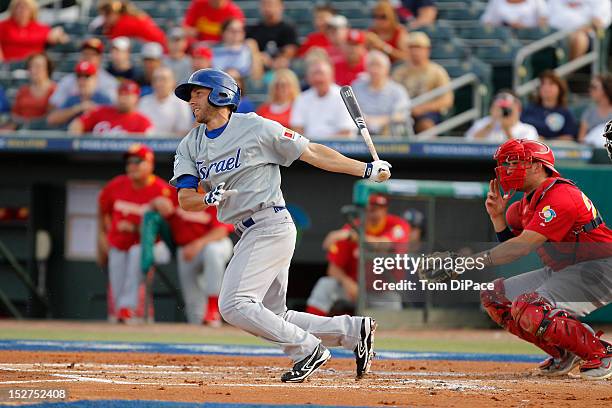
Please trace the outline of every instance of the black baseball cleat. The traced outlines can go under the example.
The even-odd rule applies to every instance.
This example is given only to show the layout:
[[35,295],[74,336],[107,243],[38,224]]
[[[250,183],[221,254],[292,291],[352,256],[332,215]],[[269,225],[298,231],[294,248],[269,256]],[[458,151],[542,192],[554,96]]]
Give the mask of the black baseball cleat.
[[372,360],[375,355],[373,347],[374,343],[374,335],[377,325],[374,319],[370,317],[366,317],[362,319],[360,339],[354,351],[356,362],[356,367],[357,379],[361,378],[370,371]]
[[281,382],[287,382],[300,383],[307,379],[311,374],[325,363],[331,358],[331,353],[326,347],[321,344],[319,344],[312,353],[312,354],[294,364],[293,369],[285,373],[281,377]]

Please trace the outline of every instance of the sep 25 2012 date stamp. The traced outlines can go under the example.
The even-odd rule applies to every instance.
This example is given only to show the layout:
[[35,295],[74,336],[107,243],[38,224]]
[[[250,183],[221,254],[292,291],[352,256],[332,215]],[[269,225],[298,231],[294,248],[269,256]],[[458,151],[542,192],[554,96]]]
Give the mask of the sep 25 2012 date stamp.
[[59,388],[35,388],[31,387],[27,388],[19,387],[0,387],[0,402],[38,401],[62,401],[68,399],[68,393],[67,389]]

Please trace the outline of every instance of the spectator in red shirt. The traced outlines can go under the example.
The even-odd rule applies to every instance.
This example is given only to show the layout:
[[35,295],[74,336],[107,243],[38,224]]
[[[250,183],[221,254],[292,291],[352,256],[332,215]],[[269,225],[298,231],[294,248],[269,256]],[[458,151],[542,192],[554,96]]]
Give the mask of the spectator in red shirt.
[[60,26],[52,29],[48,26],[37,21],[38,15],[38,5],[36,1],[32,0],[12,0],[9,6],[10,17],[0,22],[0,62],[8,62],[22,60],[33,54],[43,52],[46,45],[51,44],[64,43],[68,42],[69,38]]
[[353,29],[348,32],[346,45],[343,48],[343,55],[341,59],[334,64],[336,84],[341,85],[349,85],[357,78],[359,74],[365,72],[365,64],[366,52],[365,43],[366,39],[364,33],[358,30]]
[[336,13],[332,7],[326,4],[315,6],[313,17],[313,25],[316,30],[308,35],[298,50],[297,56],[302,57],[313,47],[320,47],[325,49],[331,45],[329,38],[327,36],[326,31],[328,22]]
[[244,22],[244,14],[240,8],[230,0],[192,0],[192,1],[185,15],[183,24],[189,35],[203,41],[218,42],[221,38],[221,29],[222,23],[229,19],[237,19]]
[[330,42],[328,46],[323,48],[327,53],[332,64],[334,65],[342,60],[344,57],[343,53],[347,44],[349,30],[350,30],[348,21],[346,17],[342,15],[335,15],[327,22],[326,35]]
[[256,113],[261,116],[278,122],[285,127],[290,128],[289,123],[293,104],[295,100],[300,93],[299,81],[294,72],[289,69],[281,69],[274,72],[273,78],[269,86],[268,93],[268,100],[257,109]]
[[137,111],[140,92],[140,88],[136,82],[126,80],[121,83],[118,92],[117,106],[102,106],[73,120],[69,126],[68,132],[74,135],[81,135],[84,133],[93,133],[99,136],[110,135],[122,135],[128,133],[149,133],[153,128],[153,124],[147,117]]
[[25,124],[33,120],[44,119],[50,109],[49,100],[56,87],[56,83],[50,79],[53,69],[53,63],[46,54],[33,54],[29,57],[26,63],[30,79],[30,84],[24,85],[17,91],[12,109],[12,119],[15,125]]
[[368,34],[367,39],[368,48],[378,49],[388,55],[393,63],[403,60],[406,55],[402,49],[402,45],[407,39],[407,31],[399,22],[392,5],[387,1],[381,1],[376,4],[372,10],[373,23]]
[[103,33],[111,39],[118,37],[136,38],[143,41],[150,42],[157,42],[166,48],[166,37],[164,33],[156,24],[153,19],[144,12],[135,7],[129,0],[101,0],[98,6],[98,12],[104,18]]

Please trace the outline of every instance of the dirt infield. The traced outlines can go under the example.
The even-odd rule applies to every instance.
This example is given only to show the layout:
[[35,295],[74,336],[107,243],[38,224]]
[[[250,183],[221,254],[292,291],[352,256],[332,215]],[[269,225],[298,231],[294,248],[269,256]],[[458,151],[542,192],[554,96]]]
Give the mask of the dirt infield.
[[349,359],[333,359],[307,383],[286,385],[277,380],[289,363],[286,358],[226,356],[194,356],[138,353],[48,352],[2,351],[0,355],[0,386],[30,387],[60,387],[69,389],[70,400],[101,399],[154,400],[195,402],[226,402],[288,404],[314,404],[433,407],[549,407],[612,407],[612,390],[610,382],[603,381],[587,382],[577,378],[548,379],[535,376],[530,372],[532,365],[521,363],[498,363],[494,362],[375,360],[372,375],[359,381],[354,380],[354,362]]

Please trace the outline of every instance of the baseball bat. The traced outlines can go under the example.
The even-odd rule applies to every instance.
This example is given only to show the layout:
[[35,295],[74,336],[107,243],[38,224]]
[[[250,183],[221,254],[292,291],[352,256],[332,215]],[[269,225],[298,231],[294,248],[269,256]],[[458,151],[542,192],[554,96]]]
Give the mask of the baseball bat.
[[379,158],[377,153],[370,134],[364,119],[363,115],[351,86],[346,85],[341,87],[340,92],[343,101],[351,117],[355,123],[369,150],[374,160],[378,162]]

